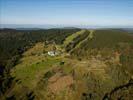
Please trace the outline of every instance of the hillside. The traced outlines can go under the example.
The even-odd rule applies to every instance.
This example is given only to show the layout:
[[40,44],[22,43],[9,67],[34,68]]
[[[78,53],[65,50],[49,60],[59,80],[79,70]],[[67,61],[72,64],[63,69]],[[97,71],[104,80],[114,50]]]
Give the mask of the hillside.
[[[11,86],[7,90],[1,97],[2,99],[25,100],[68,100],[118,100],[116,99],[125,100],[131,100],[132,98],[133,82],[132,84],[133,76],[133,35],[129,34],[124,31],[120,30],[107,29],[107,30],[66,30],[65,34],[58,36],[59,33],[57,31],[56,35],[51,36],[52,33],[47,33],[48,40],[45,43],[44,40],[40,40],[41,38],[31,46],[25,51],[23,52],[17,62],[10,71],[11,78],[13,78]],[[55,52],[55,55],[49,55],[50,51]],[[51,42],[54,38],[56,42]],[[67,31],[71,31],[68,35]],[[60,43],[60,38],[62,38]]]
[[56,29],[40,30],[23,30],[7,29],[0,29],[0,50],[1,50],[0,54],[0,58],[1,60],[5,60],[9,59],[14,55],[18,53],[22,53],[21,52],[25,51],[25,49],[29,47],[34,45],[35,43],[40,42],[50,41],[51,42],[56,42],[57,44],[61,44],[67,36],[68,36],[80,30],[81,29]]
[[13,78],[10,74],[10,71],[15,65],[19,63],[19,59],[23,56],[21,55],[30,48],[32,48],[36,43],[41,42],[48,44],[54,42],[58,44],[61,44],[66,37],[80,30],[81,29],[57,29],[39,30],[24,30],[6,29],[0,29],[0,88],[0,95],[1,95],[6,92],[11,85],[10,83],[12,82]]
[[[78,54],[82,55],[84,54],[89,55],[85,53],[91,53],[88,51],[92,51],[93,54],[93,51],[95,55],[95,50],[111,49],[110,50],[110,51],[112,50],[116,50],[120,51],[124,49],[124,45],[125,46],[125,50],[128,46],[132,47],[133,40],[133,36],[130,34],[124,32],[126,31],[114,30],[97,30],[93,32],[93,36],[94,35],[92,39],[85,39],[87,40],[83,42],[77,50],[72,51],[73,56],[75,53],[75,55]],[[97,50],[96,52],[98,53]],[[106,51],[105,52],[106,54]]]

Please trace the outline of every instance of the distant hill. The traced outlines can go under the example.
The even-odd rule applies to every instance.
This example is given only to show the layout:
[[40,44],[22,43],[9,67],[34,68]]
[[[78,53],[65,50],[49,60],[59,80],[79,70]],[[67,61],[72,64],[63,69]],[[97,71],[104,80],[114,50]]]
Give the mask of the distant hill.
[[130,33],[133,33],[133,28],[124,28],[122,29]]

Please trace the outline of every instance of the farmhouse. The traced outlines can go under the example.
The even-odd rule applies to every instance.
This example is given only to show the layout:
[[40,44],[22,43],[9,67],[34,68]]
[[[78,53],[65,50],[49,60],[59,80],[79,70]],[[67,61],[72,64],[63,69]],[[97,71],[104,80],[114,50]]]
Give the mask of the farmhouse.
[[59,53],[55,51],[48,51],[48,55],[53,56],[57,56]]

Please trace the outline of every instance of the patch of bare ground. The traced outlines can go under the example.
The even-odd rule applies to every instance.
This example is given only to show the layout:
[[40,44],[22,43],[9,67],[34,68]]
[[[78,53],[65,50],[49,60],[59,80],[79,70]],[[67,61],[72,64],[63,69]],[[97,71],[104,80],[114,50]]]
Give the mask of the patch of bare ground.
[[53,93],[55,94],[60,93],[58,92],[65,90],[63,89],[69,88],[73,85],[74,81],[72,76],[68,75],[63,76],[62,77],[60,73],[58,73],[56,74],[49,79],[48,82],[49,82],[48,86],[48,90]]
[[55,82],[61,77],[62,73],[57,73],[49,79],[48,82],[53,83]]

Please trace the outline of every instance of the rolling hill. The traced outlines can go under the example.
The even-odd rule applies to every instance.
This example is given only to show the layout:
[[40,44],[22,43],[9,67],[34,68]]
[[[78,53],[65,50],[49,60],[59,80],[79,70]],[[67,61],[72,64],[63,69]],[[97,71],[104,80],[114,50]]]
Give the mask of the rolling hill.
[[[30,46],[24,51],[22,52],[20,57],[10,70],[8,74],[2,76],[7,79],[3,82],[2,86],[6,86],[8,82],[12,84],[7,88],[5,90],[1,96],[2,99],[31,100],[64,100],[62,99],[69,100],[111,100],[120,99],[128,100],[132,99],[133,82],[132,84],[133,76],[133,35],[128,33],[128,32],[117,29],[111,29],[91,30],[83,29],[85,30],[75,29],[65,29],[59,30],[56,29],[52,30],[44,30],[47,32],[42,31],[32,31],[29,35],[35,37],[30,39],[33,41],[34,45]],[[29,40],[28,33],[19,32],[15,30],[17,35],[11,37],[17,41],[27,38],[26,40]],[[48,55],[49,51],[59,52],[58,55],[52,56]],[[2,38],[6,37],[5,42],[7,38],[9,30],[1,33],[6,35]],[[21,34],[25,34],[25,38],[21,38]],[[21,42],[18,42],[18,45],[21,45]],[[10,75],[10,77],[6,77],[6,75]],[[26,47],[28,42],[25,42]],[[10,46],[12,44],[6,43]],[[6,81],[10,79],[13,81]],[[44,32],[44,34],[40,33]]]

